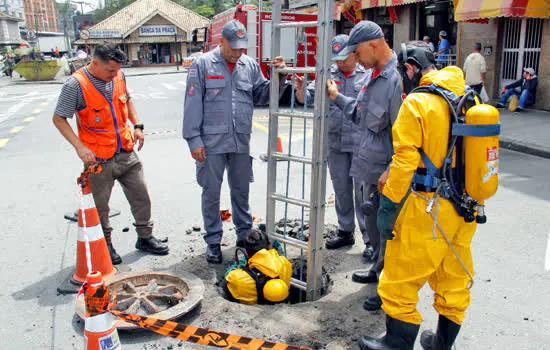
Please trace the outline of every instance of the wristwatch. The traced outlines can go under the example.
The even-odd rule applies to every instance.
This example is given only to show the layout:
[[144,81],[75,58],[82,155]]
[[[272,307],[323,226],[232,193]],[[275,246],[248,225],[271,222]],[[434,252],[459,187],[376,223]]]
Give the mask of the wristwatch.
[[135,126],[134,124],[134,129],[141,129],[143,132],[144,128],[144,124],[136,124]]

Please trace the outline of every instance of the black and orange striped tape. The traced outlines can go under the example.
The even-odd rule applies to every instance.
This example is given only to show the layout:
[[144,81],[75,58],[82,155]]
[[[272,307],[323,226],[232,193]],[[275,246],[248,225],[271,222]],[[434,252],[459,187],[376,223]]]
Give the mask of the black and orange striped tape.
[[214,346],[219,348],[234,349],[258,350],[265,349],[288,350],[311,350],[311,348],[290,345],[278,343],[231,334],[221,332],[213,330],[175,322],[136,315],[123,313],[112,309],[110,312],[122,320],[153,331],[157,333],[181,340],[193,342],[198,344]]

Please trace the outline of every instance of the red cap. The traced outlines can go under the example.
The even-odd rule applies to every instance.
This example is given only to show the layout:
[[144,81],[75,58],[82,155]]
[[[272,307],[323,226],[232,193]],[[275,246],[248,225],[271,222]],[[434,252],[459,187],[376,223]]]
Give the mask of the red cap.
[[89,284],[94,284],[102,282],[103,279],[102,276],[101,272],[97,271],[93,271],[93,272],[88,273],[86,277],[86,282]]

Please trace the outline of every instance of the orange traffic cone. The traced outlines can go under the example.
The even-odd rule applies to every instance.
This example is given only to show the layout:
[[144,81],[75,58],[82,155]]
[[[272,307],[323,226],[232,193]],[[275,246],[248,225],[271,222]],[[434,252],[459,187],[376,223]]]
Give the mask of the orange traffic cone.
[[83,288],[85,295],[86,314],[84,334],[85,349],[90,350],[100,350],[104,349],[117,350],[121,350],[122,348],[117,330],[115,326],[114,317],[108,310],[111,303],[109,289],[105,286],[101,272],[94,271],[88,274],[86,278],[86,283]]
[[[92,269],[100,272],[107,278],[117,273],[112,264],[106,242],[101,226],[99,217],[91,191],[88,179],[82,182],[82,189],[85,217],[82,216],[82,210],[78,210],[78,235],[76,265],[76,271],[70,279],[71,283],[79,285],[85,282],[88,271],[84,233],[85,226],[90,247],[90,256]],[[84,220],[85,219],[86,224],[84,227]]]
[[[277,153],[283,153],[283,150],[282,141],[280,137],[278,137],[277,140]],[[262,160],[266,162],[268,161],[269,155],[267,152],[265,155],[261,155],[260,158]]]

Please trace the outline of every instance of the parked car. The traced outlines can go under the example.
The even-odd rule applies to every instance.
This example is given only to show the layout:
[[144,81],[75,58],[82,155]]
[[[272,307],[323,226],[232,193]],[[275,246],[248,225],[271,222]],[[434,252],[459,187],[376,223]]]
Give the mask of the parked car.
[[196,52],[187,57],[183,58],[182,67],[185,69],[189,69],[193,62],[199,57],[205,53],[201,52]]

